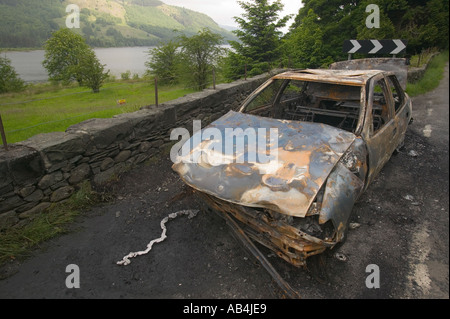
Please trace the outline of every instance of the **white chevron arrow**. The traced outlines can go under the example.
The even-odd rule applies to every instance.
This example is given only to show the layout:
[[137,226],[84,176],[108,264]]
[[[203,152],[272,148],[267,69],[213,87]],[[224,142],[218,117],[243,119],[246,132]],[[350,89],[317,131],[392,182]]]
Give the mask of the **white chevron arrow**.
[[403,50],[407,46],[403,43],[404,42],[398,39],[392,41],[397,45],[397,48],[393,50],[390,54],[397,54]]
[[373,54],[376,53],[383,47],[381,43],[377,40],[370,40],[374,46],[374,47],[369,53],[369,54]]
[[353,48],[349,51],[347,52],[349,53],[354,53],[358,51],[361,47],[361,44],[356,40],[350,40],[351,44],[352,42]]

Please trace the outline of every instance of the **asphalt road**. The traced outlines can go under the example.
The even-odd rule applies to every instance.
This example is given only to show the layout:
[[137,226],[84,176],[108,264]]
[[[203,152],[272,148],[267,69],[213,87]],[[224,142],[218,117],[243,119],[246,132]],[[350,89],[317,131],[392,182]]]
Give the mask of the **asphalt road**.
[[[170,167],[170,159],[164,158],[156,163],[136,169],[122,176],[119,182],[108,185],[108,192],[112,193],[115,199],[84,213],[75,224],[72,232],[45,243],[29,258],[21,263],[12,261],[0,270],[0,276],[8,277],[0,281],[0,298],[150,298],[154,299],[195,298],[245,298],[266,299],[283,297],[278,287],[262,266],[241,245],[221,218],[204,210],[200,201],[188,191]],[[317,258],[312,258],[307,269],[296,269],[267,251],[263,250],[283,278],[298,290],[302,298],[350,299],[365,298],[449,298],[449,153],[449,82],[447,65],[444,79],[436,90],[413,100],[415,122],[408,129],[404,149],[392,158],[354,208],[351,221],[360,225],[349,232],[345,243]],[[160,221],[167,215],[184,209],[200,209],[199,213],[191,219],[181,216],[167,223],[167,240],[155,244],[148,254],[131,259],[131,264],[125,266],[115,263],[132,251],[144,250],[149,242],[161,235]],[[75,273],[65,271],[68,265],[78,265],[80,288],[68,288],[65,281]],[[367,288],[366,281],[373,274],[368,265],[376,265],[380,273],[379,288]]]

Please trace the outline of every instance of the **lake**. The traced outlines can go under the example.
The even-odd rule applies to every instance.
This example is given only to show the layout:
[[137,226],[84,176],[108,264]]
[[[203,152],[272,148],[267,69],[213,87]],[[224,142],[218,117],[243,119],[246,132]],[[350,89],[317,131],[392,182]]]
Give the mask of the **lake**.
[[[132,74],[139,74],[141,77],[146,71],[145,63],[149,57],[148,51],[154,47],[122,47],[120,48],[96,48],[94,50],[101,64],[106,64],[105,70],[110,70],[110,73],[119,78],[121,74],[129,70]],[[44,58],[45,50],[34,50],[25,52],[13,51],[1,53],[11,60],[11,64],[22,79],[27,82],[40,82],[48,80],[47,71],[42,65]]]

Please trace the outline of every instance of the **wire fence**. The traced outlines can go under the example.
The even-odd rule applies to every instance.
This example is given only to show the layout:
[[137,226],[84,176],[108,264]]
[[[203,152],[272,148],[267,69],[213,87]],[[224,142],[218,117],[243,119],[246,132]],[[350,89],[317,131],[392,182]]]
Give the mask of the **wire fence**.
[[[194,83],[191,79],[194,74],[189,73],[168,77],[153,77],[145,76],[139,79],[117,81],[119,85],[114,85],[115,81],[106,83],[107,87],[101,87],[102,99],[96,99],[97,95],[88,90],[22,100],[18,100],[14,97],[8,97],[11,101],[0,103],[0,133],[4,149],[9,151],[7,138],[14,143],[24,140],[36,134],[65,130],[69,126],[93,117],[110,117],[116,114],[137,110],[146,105],[153,105],[158,106],[160,102],[164,102],[184,95],[188,93],[197,91],[207,88],[216,89],[216,85],[227,82],[226,78],[214,68],[211,68],[204,77],[204,83]],[[81,103],[83,105],[73,112],[75,113],[65,112],[63,104],[59,110],[53,109],[48,104],[68,103]],[[247,65],[235,66],[232,72],[243,70],[236,78],[247,79]],[[32,117],[31,113],[36,114],[36,118],[41,118],[40,122],[26,125],[32,121],[27,120],[27,116],[17,116],[17,114],[27,114]],[[145,94],[133,85],[145,87]],[[51,94],[51,92],[43,92],[35,94]],[[97,105],[103,102],[107,105]],[[82,112],[88,108],[88,112]],[[129,102],[135,100],[134,104]]]

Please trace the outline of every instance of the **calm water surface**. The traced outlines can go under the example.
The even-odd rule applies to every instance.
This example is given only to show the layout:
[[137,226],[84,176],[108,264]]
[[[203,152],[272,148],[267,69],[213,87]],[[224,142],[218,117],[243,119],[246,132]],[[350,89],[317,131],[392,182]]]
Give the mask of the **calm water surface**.
[[[145,64],[149,57],[148,51],[154,47],[125,47],[121,48],[98,48],[94,50],[101,64],[106,64],[105,69],[109,69],[111,74],[120,77],[120,74],[129,70],[132,74],[138,74],[141,76],[145,73],[146,69]],[[27,82],[35,82],[46,81],[48,78],[46,69],[42,66],[42,62],[44,59],[44,50],[32,50],[34,51],[22,52],[11,52],[1,53],[11,60],[11,64],[22,79]]]

